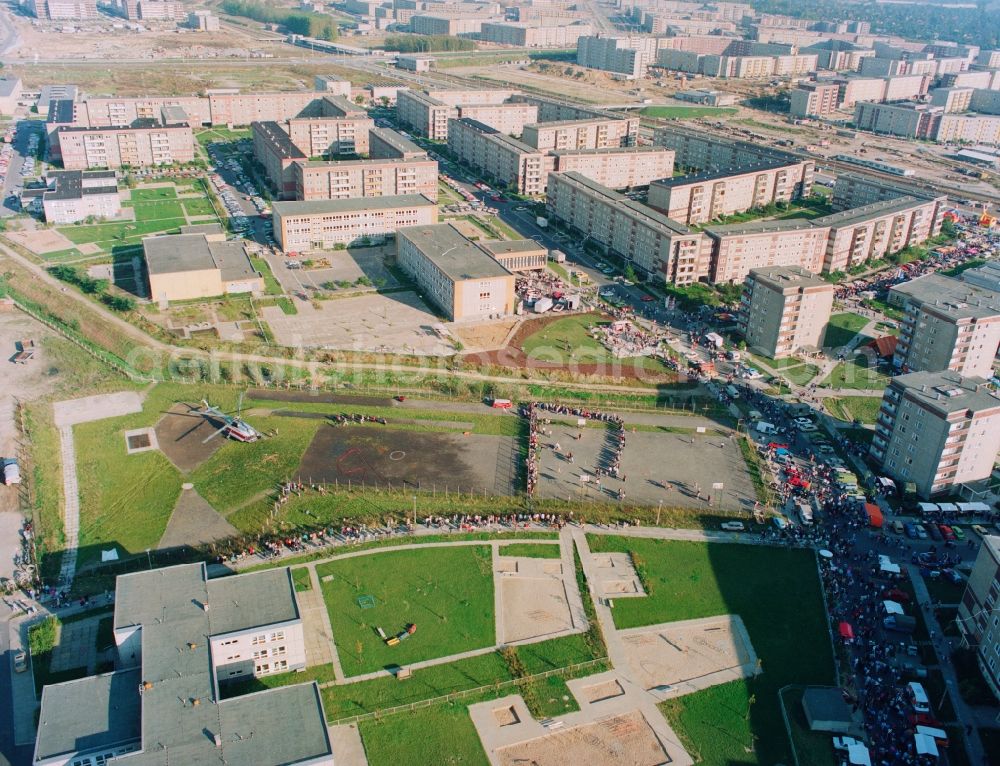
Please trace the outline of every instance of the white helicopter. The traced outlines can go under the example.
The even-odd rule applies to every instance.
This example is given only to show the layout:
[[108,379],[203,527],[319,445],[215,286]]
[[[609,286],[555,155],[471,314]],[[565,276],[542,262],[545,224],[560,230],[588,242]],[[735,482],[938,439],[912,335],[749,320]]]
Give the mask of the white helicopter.
[[209,404],[207,400],[203,400],[204,409],[202,410],[203,414],[217,418],[224,422],[223,426],[204,439],[203,444],[221,433],[227,437],[245,443],[254,442],[262,438],[262,434],[241,418],[243,394],[241,393],[239,399],[236,417],[226,414],[216,407]]

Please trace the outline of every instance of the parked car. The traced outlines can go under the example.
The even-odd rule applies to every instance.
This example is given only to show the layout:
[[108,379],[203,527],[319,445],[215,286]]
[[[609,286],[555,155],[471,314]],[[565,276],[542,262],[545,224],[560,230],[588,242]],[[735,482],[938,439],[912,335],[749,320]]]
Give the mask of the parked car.
[[965,540],[966,536],[965,532],[961,528],[957,526],[953,526],[952,531],[955,537],[959,541]]
[[925,528],[922,524],[916,524],[916,531],[918,539],[928,539],[928,534]]
[[745,526],[742,522],[736,521],[728,521],[722,523],[721,526],[722,529],[728,531],[745,531]]
[[25,651],[21,650],[14,654],[13,661],[15,672],[20,673],[27,671],[28,667],[27,656]]

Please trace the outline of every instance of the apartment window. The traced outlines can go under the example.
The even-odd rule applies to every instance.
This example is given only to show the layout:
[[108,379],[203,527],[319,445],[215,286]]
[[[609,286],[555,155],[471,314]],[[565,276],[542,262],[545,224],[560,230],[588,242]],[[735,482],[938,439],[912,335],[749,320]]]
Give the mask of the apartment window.
[[251,645],[260,645],[265,643],[267,638],[266,634],[261,634],[253,637],[251,641]]
[[270,633],[270,641],[277,641],[284,640],[285,636],[284,631],[278,631]]

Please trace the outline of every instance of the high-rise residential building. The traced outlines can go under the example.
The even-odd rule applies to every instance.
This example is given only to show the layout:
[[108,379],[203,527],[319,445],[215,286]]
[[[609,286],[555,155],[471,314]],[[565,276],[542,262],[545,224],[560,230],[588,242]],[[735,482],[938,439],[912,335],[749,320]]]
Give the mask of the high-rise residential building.
[[28,7],[36,18],[54,20],[87,20],[99,18],[96,0],[28,0]]
[[634,36],[581,36],[577,42],[577,65],[607,71],[620,76],[625,79],[638,79],[645,76],[650,65],[655,63],[660,40],[665,38]]
[[752,350],[773,359],[785,358],[803,351],[815,351],[822,347],[833,304],[835,286],[812,273],[798,266],[786,266],[750,270],[745,283],[738,316],[738,327]]
[[701,262],[708,264],[708,281],[715,283],[739,283],[744,281],[751,269],[784,266],[799,266],[813,273],[821,271],[829,229],[801,219],[767,220],[705,227],[703,233]]
[[835,113],[837,109],[840,86],[835,83],[826,83],[815,82],[811,83],[803,83],[791,91],[790,100],[790,115],[794,117],[808,118],[813,117],[827,117]]
[[520,134],[522,126],[537,119],[537,112],[524,103],[508,103],[515,91],[505,90],[436,90],[423,92],[411,90],[400,90],[397,95],[397,118],[401,126],[433,140],[448,140],[448,120],[469,117],[506,133]]
[[870,452],[884,474],[903,483],[913,483],[919,496],[926,498],[952,490],[959,485],[982,481],[991,475],[1000,444],[1000,402],[982,378],[962,376],[952,371],[937,372],[914,372],[892,378],[884,393]]
[[979,667],[984,679],[996,698],[1000,701],[1000,535],[985,535],[970,574],[966,588],[958,608],[956,624],[962,636],[962,645],[975,650]]
[[637,143],[637,136],[630,121],[615,119],[578,119],[527,124],[523,126],[522,139],[526,144],[541,150],[555,149],[560,150],[589,149],[631,146]]
[[939,274],[931,274],[892,287],[889,296],[890,304],[902,307],[905,315],[900,325],[900,335],[893,359],[894,367],[904,371],[936,371],[951,370],[964,376],[991,377],[995,357],[1000,346],[1000,294],[991,289]]
[[192,162],[195,158],[193,132],[187,124],[170,124],[157,120],[138,120],[126,127],[91,128],[63,126],[54,133],[58,142],[58,153],[66,170],[114,169],[124,167],[140,167]]

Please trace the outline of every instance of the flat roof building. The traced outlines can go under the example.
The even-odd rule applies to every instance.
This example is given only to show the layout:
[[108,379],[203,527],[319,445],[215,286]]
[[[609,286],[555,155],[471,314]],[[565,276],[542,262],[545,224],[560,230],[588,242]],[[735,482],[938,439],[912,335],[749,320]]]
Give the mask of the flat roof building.
[[952,371],[937,372],[914,372],[892,378],[884,394],[870,450],[871,457],[879,464],[884,474],[900,482],[915,484],[919,496],[925,498],[951,491],[958,485],[982,481],[991,475],[1000,445],[1000,402],[982,378],[964,377]]
[[151,299],[162,304],[175,301],[248,293],[262,293],[264,288],[263,278],[254,268],[242,241],[225,241],[224,234],[191,233],[185,234],[148,237],[142,241],[149,282]]
[[45,219],[48,223],[67,224],[78,223],[88,218],[111,218],[120,214],[122,209],[120,196],[118,191],[116,173],[112,171],[52,171],[46,174],[46,189],[41,195]]
[[829,229],[815,226],[803,219],[756,221],[726,225],[704,227],[703,252],[702,261],[708,264],[707,275],[710,282],[740,283],[746,278],[751,269],[785,266],[797,266],[815,274],[821,270]]
[[634,146],[637,142],[637,130],[631,121],[616,119],[577,119],[527,124],[523,126],[522,141],[532,147],[543,150],[565,150],[609,148]]
[[961,375],[988,378],[993,375],[993,364],[1000,345],[1000,293],[965,281],[939,274],[931,274],[891,287],[889,304],[902,307],[905,315],[900,324],[900,334],[893,360],[896,369],[906,371],[936,371],[951,370]]
[[285,253],[327,249],[359,243],[375,244],[393,236],[398,229],[407,226],[437,224],[437,204],[421,194],[386,197],[316,201],[276,202],[272,204],[273,230],[278,244]]
[[191,162],[195,159],[193,131],[187,124],[166,124],[162,121],[141,119],[126,127],[91,128],[62,126],[55,131],[59,155],[66,170],[114,169],[126,166],[135,167],[158,166]]
[[995,697],[1000,701],[1000,535],[985,535],[969,576],[967,585],[958,608],[956,623],[962,636],[962,645],[975,650],[979,667],[984,679]]
[[555,159],[554,170],[561,172],[574,171],[590,178],[600,184],[613,189],[622,189],[647,186],[656,179],[672,176],[674,166],[674,151],[662,147],[646,146],[595,149],[554,150],[549,153]]
[[738,328],[753,351],[773,359],[789,357],[803,351],[816,351],[822,347],[833,304],[835,286],[799,266],[785,266],[750,270],[744,286],[738,318]]
[[425,155],[422,159],[369,159],[334,161],[294,161],[290,166],[294,187],[293,199],[301,201],[410,195],[423,195],[435,202],[438,198],[438,163]]
[[118,577],[113,628],[119,671],[44,687],[33,761],[34,766],[60,766],[121,760],[137,766],[162,766],[167,752],[172,763],[197,764],[222,761],[270,766],[333,766],[333,755],[319,691],[315,683],[287,686],[223,700],[219,688],[232,680],[305,668],[305,655],[302,621],[288,568],[208,580],[205,565],[199,562]]
[[0,80],[0,115],[5,116],[12,116],[17,108],[22,92],[22,83],[19,77],[7,77]]
[[534,113],[518,106],[506,103],[516,91],[506,90],[438,90],[426,91],[400,90],[397,95],[397,119],[400,125],[432,140],[448,140],[448,122],[461,116],[461,107],[470,107],[469,117],[488,124],[497,123],[497,128],[503,128],[505,132],[520,132],[519,126],[515,129],[509,129],[511,121],[518,121],[522,126]]
[[537,196],[544,193],[547,173],[545,152],[504,134],[488,125],[467,118],[449,120],[448,139],[448,148],[454,155],[486,177],[512,189],[522,195]]
[[515,276],[498,262],[490,252],[464,236],[449,223],[435,225],[405,227],[397,231],[396,246],[397,264],[416,281],[427,298],[452,321],[496,318],[513,313],[515,297]]
[[708,262],[702,260],[702,234],[691,229],[576,172],[549,173],[546,205],[548,215],[582,237],[588,237],[623,258],[645,275],[668,284],[689,284],[708,276]]
[[835,83],[824,83],[814,82],[810,83],[802,83],[790,93],[790,115],[794,117],[808,118],[815,117],[823,118],[833,115],[836,111],[838,106],[839,86]]
[[789,202],[798,197],[802,188],[801,162],[772,157],[763,162],[726,170],[711,170],[684,176],[668,177],[650,183],[648,204],[673,219],[690,225],[704,223],[722,217],[781,202]]

